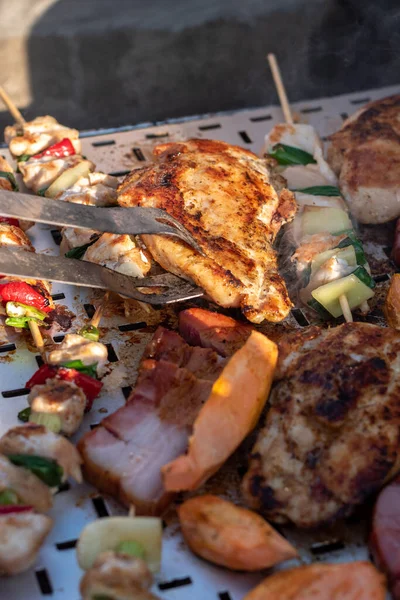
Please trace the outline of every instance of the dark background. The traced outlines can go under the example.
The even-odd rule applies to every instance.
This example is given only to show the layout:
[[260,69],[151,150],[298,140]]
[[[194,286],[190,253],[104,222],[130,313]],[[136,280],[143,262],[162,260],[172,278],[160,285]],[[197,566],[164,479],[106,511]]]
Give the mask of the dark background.
[[[0,55],[2,59],[2,83],[13,96],[27,118],[42,114],[52,114],[61,122],[82,129],[110,127],[278,103],[265,56],[269,51],[277,54],[289,97],[293,101],[375,88],[399,83],[400,63],[400,0],[147,0],[12,0],[0,0],[0,17],[3,31],[0,35]],[[8,113],[0,112],[0,129],[10,122]],[[9,12],[13,10],[17,11],[18,27]],[[41,15],[34,19],[33,10],[38,10]],[[32,24],[24,28],[24,19]]]

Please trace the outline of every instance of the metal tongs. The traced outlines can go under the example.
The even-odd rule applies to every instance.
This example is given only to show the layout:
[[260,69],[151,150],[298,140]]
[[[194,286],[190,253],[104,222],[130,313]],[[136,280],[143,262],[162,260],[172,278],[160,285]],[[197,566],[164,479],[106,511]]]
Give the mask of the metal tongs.
[[[0,248],[0,274],[31,279],[40,279],[93,288],[107,289],[130,298],[157,305],[173,303],[203,296],[203,291],[184,280],[169,273],[163,273],[143,278],[134,278],[90,262],[21,251],[21,248]],[[182,240],[202,254],[203,252],[189,232],[175,219],[161,209],[136,207],[130,208],[106,208],[61,202],[17,192],[0,190],[0,215],[7,217],[33,221],[53,225],[95,230],[104,232],[133,235],[146,234],[169,235],[177,237]]]

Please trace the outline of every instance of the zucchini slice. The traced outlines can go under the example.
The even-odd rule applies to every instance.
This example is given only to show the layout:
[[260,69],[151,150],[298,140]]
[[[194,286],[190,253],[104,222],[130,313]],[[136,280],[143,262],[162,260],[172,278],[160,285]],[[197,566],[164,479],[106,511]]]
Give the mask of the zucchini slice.
[[302,232],[303,236],[316,234],[323,232],[333,233],[345,229],[350,229],[352,226],[350,219],[346,211],[338,208],[310,206],[305,206],[303,210],[302,219]]
[[87,160],[82,160],[82,161],[66,170],[48,187],[44,194],[48,198],[54,198],[75,184],[80,178],[88,175],[93,168],[93,163]]
[[361,281],[361,280],[354,272],[349,275],[340,279],[332,281],[316,289],[311,292],[312,296],[316,300],[335,318],[343,315],[339,300],[340,296],[345,294],[349,303],[350,309],[354,309],[360,306],[363,302],[368,300],[374,296],[374,293],[370,287]]

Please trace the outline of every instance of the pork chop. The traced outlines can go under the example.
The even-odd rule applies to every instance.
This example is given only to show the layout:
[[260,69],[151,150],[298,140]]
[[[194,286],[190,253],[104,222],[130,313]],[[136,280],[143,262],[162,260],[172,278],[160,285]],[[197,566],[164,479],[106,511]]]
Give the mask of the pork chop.
[[277,260],[272,245],[282,225],[294,217],[296,206],[293,194],[284,188],[278,195],[271,183],[265,161],[249,151],[218,141],[193,139],[186,142],[162,144],[153,149],[157,162],[129,174],[119,188],[119,204],[126,207],[132,206],[157,207],[165,210],[182,223],[196,239],[206,256],[202,256],[179,240],[163,236],[143,236],[144,242],[155,260],[166,270],[190,280],[204,289],[208,296],[223,307],[240,307],[243,313],[250,321],[258,323],[266,319],[274,322],[284,320],[292,306],[285,285],[277,269]]
[[276,375],[278,381],[271,395],[269,410],[264,428],[260,431],[251,455],[249,469],[244,479],[243,489],[246,500],[250,507],[260,510],[270,520],[277,523],[293,523],[300,527],[312,527],[351,514],[355,507],[376,491],[400,469],[400,442],[400,334],[396,331],[364,323],[348,323],[325,331],[315,326],[290,335],[280,344],[279,365]]

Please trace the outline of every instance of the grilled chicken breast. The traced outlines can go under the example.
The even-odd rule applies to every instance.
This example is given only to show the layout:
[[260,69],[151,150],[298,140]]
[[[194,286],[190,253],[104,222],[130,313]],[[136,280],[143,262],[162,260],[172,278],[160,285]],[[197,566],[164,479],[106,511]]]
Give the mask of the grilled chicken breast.
[[282,225],[293,218],[296,206],[293,194],[284,188],[278,195],[271,184],[266,162],[247,150],[218,141],[193,139],[186,142],[163,144],[155,148],[156,164],[133,171],[119,187],[119,204],[127,207],[136,205],[162,208],[180,221],[195,237],[206,256],[201,256],[181,241],[163,236],[143,236],[145,243],[155,260],[168,271],[188,279],[203,288],[214,301],[223,307],[240,307],[249,320],[258,323],[264,320],[281,321],[288,313],[291,307],[285,284],[277,270],[277,261],[272,245]]
[[349,323],[327,330],[311,327],[288,336],[279,346],[278,382],[272,392],[265,426],[260,432],[251,456],[249,468],[243,483],[244,495],[250,507],[260,510],[270,520],[277,523],[292,522],[300,527],[312,527],[351,514],[355,507],[379,488],[400,469],[400,378],[400,334],[395,331],[364,323]]
[[350,207],[353,216],[362,223],[377,224],[386,222],[400,216],[400,95],[394,95],[368,104],[344,122],[341,129],[330,137],[331,144],[328,153],[328,159],[332,167],[338,173],[341,190]]

